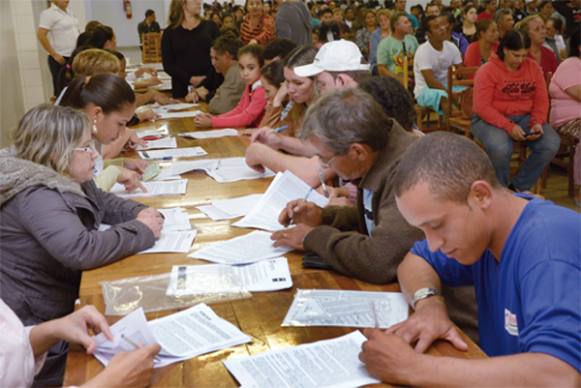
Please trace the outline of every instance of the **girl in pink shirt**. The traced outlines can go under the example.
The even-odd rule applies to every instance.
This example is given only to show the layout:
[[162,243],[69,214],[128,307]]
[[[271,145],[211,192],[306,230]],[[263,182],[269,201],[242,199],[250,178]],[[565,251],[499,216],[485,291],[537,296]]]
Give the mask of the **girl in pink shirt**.
[[263,116],[267,102],[264,89],[260,81],[261,74],[260,69],[264,65],[263,50],[261,46],[254,44],[250,44],[241,48],[238,53],[238,60],[241,77],[246,86],[239,103],[234,109],[221,115],[215,116],[207,113],[197,116],[194,120],[197,127],[203,127],[224,128],[231,127],[236,128],[257,127]]

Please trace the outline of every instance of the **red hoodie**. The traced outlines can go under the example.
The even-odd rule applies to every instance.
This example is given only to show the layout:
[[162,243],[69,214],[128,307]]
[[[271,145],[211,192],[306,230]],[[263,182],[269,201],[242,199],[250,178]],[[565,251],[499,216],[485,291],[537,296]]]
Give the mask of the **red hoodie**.
[[505,64],[494,52],[489,61],[480,68],[475,75],[474,86],[473,111],[483,120],[492,125],[510,132],[515,124],[507,116],[531,114],[530,125],[544,124],[547,119],[549,104],[547,89],[541,67],[532,59],[526,58],[517,71],[509,71]]

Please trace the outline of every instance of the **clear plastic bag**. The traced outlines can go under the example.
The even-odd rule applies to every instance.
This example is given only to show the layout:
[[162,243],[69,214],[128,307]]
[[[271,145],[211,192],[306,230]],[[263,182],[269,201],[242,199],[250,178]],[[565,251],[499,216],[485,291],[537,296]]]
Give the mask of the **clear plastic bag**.
[[242,285],[241,279],[232,273],[209,274],[202,276],[189,276],[186,283],[179,278],[177,271],[157,275],[133,277],[112,281],[100,282],[106,307],[105,315],[125,315],[140,307],[146,312],[150,312],[187,307],[200,303],[210,303],[249,298],[252,296]]

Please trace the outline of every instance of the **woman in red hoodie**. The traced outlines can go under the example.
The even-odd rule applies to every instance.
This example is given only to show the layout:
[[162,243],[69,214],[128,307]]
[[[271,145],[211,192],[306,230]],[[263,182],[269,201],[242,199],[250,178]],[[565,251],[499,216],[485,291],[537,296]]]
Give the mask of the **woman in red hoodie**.
[[[549,103],[547,89],[541,67],[532,59],[527,56],[531,43],[528,35],[520,32],[507,32],[501,41],[496,53],[491,55],[491,59],[479,69],[475,76],[474,89],[472,129],[473,134],[484,146],[494,165],[498,179],[503,185],[519,191],[529,190],[558,151],[560,142],[559,136],[547,122]],[[533,151],[510,182],[509,176],[510,170],[509,166],[515,141],[522,142]]]

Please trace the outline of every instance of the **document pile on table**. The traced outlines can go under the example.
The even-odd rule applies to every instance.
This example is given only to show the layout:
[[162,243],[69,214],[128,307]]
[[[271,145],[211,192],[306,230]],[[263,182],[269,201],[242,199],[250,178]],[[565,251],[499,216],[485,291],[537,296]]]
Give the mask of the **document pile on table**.
[[219,129],[204,131],[194,131],[190,132],[180,133],[179,136],[191,138],[196,139],[205,139],[225,137],[234,136],[239,136],[239,132],[236,129],[228,128],[226,129]]
[[274,247],[273,242],[270,237],[271,233],[260,231],[255,231],[245,235],[233,238],[229,240],[221,241],[209,244],[190,254],[189,257],[207,260],[213,262],[231,265],[236,265],[253,263],[259,261],[279,257],[292,250],[290,247]]
[[216,315],[212,309],[204,304],[199,304],[191,308],[162,318],[147,322],[142,308],[132,312],[110,327],[114,337],[114,341],[108,341],[102,333],[94,337],[97,345],[94,355],[98,360],[106,366],[117,353],[131,351],[148,344],[158,343],[162,349],[154,360],[154,367],[158,368],[164,366],[218,350],[250,342],[252,339],[229,322]]
[[174,158],[191,157],[195,157],[207,155],[207,152],[201,147],[189,147],[185,148],[165,149],[160,150],[146,151],[138,151],[139,156],[143,159],[150,160],[154,160],[158,159],[165,160],[170,160]]
[[197,230],[193,229],[189,221],[188,215],[183,208],[171,208],[169,209],[159,209],[160,213],[165,217],[162,231],[159,239],[155,242],[154,246],[146,250],[139,252],[140,254],[157,253],[186,253],[190,251],[194,240],[197,234]]
[[156,140],[148,140],[146,144],[137,148],[137,150],[145,150],[162,149],[166,149],[177,148],[177,143],[175,137],[163,137]]
[[278,218],[281,212],[286,206],[288,202],[297,199],[304,199],[314,203],[321,207],[325,207],[329,200],[314,190],[308,185],[289,171],[282,173],[278,173],[260,200],[245,217],[233,224],[233,226],[242,227],[250,227],[272,231],[284,229],[283,225],[278,222]]
[[281,326],[330,326],[368,328],[378,327],[387,328],[408,318],[408,305],[402,293],[388,292],[375,292],[315,289],[311,290],[303,290],[299,289],[287,314]]
[[[268,170],[262,173],[256,171],[248,167],[243,157],[234,157],[236,158],[214,159],[204,159],[188,161],[175,161],[168,166],[163,168],[156,180],[174,179],[181,174],[196,170],[203,171],[219,183],[223,183],[264,178],[275,175],[272,171]],[[165,159],[170,156],[167,154],[154,154],[156,159]],[[149,155],[156,151],[149,151]],[[160,150],[163,151],[175,151],[173,150]],[[150,155],[150,160],[154,158]],[[202,147],[193,147],[200,149]],[[183,150],[184,148],[176,150]]]
[[370,376],[362,362],[358,358],[362,344],[367,339],[358,330],[349,334],[333,339],[320,341],[289,348],[273,350],[250,357],[239,357],[224,361],[224,365],[234,376],[242,387],[249,388],[276,387],[295,387],[308,388],[331,387],[335,388],[352,387],[380,383],[380,381]]
[[199,265],[176,265],[172,267],[170,282],[166,294],[176,296],[203,294],[210,292],[230,292],[242,289],[253,292],[274,291],[292,287],[292,280],[287,259],[283,257],[274,258],[247,265],[231,266],[219,264]]
[[213,220],[219,220],[230,219],[246,215],[261,198],[263,194],[252,194],[250,195],[213,201],[208,205],[197,206],[197,208]]
[[166,195],[182,195],[186,193],[187,189],[187,179],[177,179],[179,180],[163,181],[155,181],[141,182],[147,191],[145,192],[140,188],[137,189],[131,192],[126,192],[124,186],[118,183],[113,186],[110,192],[124,198],[143,197],[148,197]]

